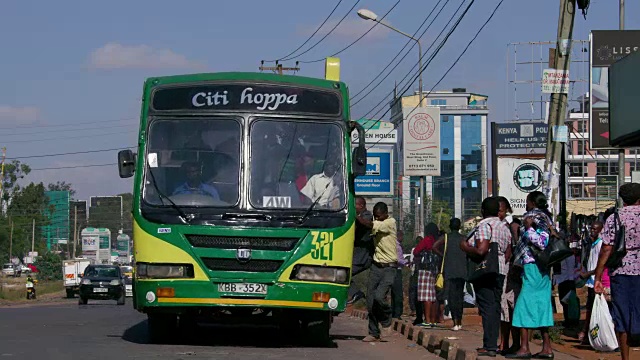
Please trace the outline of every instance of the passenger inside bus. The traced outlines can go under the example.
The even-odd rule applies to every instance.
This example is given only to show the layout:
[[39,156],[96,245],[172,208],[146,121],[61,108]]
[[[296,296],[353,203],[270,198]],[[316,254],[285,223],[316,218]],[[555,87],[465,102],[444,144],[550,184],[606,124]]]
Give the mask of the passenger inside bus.
[[341,204],[341,200],[340,196],[341,190],[339,184],[343,183],[341,182],[339,169],[340,165],[335,159],[329,159],[324,163],[323,172],[312,176],[301,190],[301,193],[306,196],[308,204],[310,204],[318,200],[318,205],[322,207],[331,208],[339,208]]
[[183,173],[185,174],[186,180],[183,184],[179,186],[174,190],[173,195],[190,194],[197,194],[210,196],[216,200],[220,200],[219,194],[216,188],[202,182],[202,168],[200,164],[196,162],[185,162],[182,167]]

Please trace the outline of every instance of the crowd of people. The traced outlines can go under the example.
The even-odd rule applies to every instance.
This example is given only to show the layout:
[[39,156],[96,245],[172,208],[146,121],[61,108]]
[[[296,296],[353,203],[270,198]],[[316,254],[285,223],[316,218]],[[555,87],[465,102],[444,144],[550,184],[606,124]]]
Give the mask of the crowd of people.
[[[462,330],[465,296],[472,292],[483,323],[483,345],[477,349],[478,356],[494,357],[499,354],[512,359],[554,359],[549,330],[554,324],[554,303],[551,289],[556,286],[561,299],[566,327],[579,327],[580,307],[577,288],[587,287],[586,323],[579,333],[579,340],[589,345],[589,320],[596,295],[602,294],[607,299],[618,339],[619,351],[623,360],[630,358],[629,337],[640,333],[640,244],[640,184],[633,183],[621,186],[619,190],[624,206],[618,209],[613,208],[600,215],[600,219],[592,222],[586,239],[575,233],[558,231],[558,221],[550,212],[546,196],[537,190],[527,195],[525,215],[514,217],[508,199],[499,196],[487,197],[481,204],[482,219],[469,233],[463,234],[461,219],[450,219],[448,234],[441,231],[435,223],[426,224],[423,237],[417,237],[410,261],[405,261],[395,219],[389,216],[387,205],[381,202],[375,204],[372,214],[367,209],[365,199],[360,197],[356,200],[357,217],[353,275],[370,269],[366,294],[353,283],[349,290],[350,304],[366,297],[369,316],[369,335],[362,340],[374,343],[389,333],[393,318],[401,318],[403,307],[402,268],[410,265],[412,273],[408,291],[411,310],[415,318],[414,325],[429,328],[441,328],[445,315],[451,319],[453,332]],[[545,249],[558,241],[564,242],[571,251],[553,264],[545,257]],[[529,331],[539,330],[542,337],[542,350],[532,355],[529,345]],[[611,259],[617,259],[617,265],[612,265]]]

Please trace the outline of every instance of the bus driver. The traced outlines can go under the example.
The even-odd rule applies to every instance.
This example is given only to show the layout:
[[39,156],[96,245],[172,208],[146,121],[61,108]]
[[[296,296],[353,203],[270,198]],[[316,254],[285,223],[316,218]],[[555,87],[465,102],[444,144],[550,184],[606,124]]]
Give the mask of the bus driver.
[[186,178],[186,182],[179,186],[174,190],[173,195],[188,194],[197,194],[209,196],[216,200],[220,200],[219,194],[216,188],[202,182],[202,175],[201,166],[196,162],[185,162],[182,167]]

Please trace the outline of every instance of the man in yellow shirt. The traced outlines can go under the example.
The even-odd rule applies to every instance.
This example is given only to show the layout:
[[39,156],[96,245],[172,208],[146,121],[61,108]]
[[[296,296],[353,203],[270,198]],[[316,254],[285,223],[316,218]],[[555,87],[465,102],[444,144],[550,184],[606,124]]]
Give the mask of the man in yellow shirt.
[[364,219],[359,220],[362,224],[371,228],[375,247],[373,259],[373,263],[370,269],[367,298],[367,303],[369,319],[368,331],[369,335],[362,340],[366,342],[375,342],[380,340],[381,336],[381,331],[379,325],[382,325],[384,335],[387,336],[391,331],[392,317],[392,308],[386,301],[386,296],[390,291],[394,281],[398,260],[396,244],[397,240],[397,231],[396,222],[394,218],[389,217],[387,204],[379,201],[373,208],[374,221],[368,221]]

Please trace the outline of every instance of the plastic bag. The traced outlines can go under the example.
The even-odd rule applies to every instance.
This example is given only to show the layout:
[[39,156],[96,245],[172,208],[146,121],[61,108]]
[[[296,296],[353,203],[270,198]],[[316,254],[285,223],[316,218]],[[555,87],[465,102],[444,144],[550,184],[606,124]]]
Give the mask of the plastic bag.
[[589,327],[589,340],[592,347],[599,351],[612,351],[618,348],[618,343],[615,332],[613,321],[606,301],[604,295],[598,294],[595,299],[592,311]]

